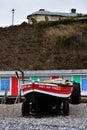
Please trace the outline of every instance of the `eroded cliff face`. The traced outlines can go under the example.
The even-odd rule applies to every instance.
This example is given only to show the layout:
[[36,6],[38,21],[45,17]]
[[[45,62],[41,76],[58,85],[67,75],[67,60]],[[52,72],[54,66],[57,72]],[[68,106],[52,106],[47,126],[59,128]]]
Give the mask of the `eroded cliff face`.
[[64,69],[87,69],[87,24],[79,24],[65,25],[59,24],[53,25],[55,26],[49,25],[45,26],[43,23],[42,25],[40,24],[31,25],[25,24],[24,23],[18,26],[12,26],[4,28],[0,28],[0,70],[13,70],[19,68],[25,70],[37,70]]

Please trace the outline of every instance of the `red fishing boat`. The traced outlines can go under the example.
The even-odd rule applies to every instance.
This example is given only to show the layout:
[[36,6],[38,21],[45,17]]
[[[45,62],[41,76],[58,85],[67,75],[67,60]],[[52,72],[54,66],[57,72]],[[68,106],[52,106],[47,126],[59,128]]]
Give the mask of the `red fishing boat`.
[[22,107],[22,114],[23,116],[27,116],[32,113],[34,114],[47,113],[51,113],[55,112],[56,113],[60,113],[60,112],[64,114],[62,115],[69,115],[69,99],[71,99],[71,103],[74,104],[79,104],[80,102],[80,85],[77,83],[68,81],[61,78],[57,78],[59,79],[53,79],[42,82],[30,82],[26,84],[22,84],[22,91],[26,100],[23,102]]

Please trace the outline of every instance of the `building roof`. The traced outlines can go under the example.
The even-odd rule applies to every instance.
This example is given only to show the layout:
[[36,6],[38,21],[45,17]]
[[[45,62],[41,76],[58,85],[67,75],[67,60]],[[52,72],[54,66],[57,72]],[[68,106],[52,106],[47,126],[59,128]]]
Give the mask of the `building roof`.
[[[47,76],[60,75],[87,75],[87,69],[79,69],[81,70],[75,69],[77,70],[38,70],[28,71],[24,71],[25,76]],[[16,76],[15,71],[0,71],[0,77],[7,76]],[[21,75],[21,73],[22,72],[18,71],[18,74]]]
[[44,15],[57,16],[68,17],[72,17],[76,16],[76,13],[68,13],[56,12],[52,12],[42,9],[39,10],[27,16],[28,19],[29,16],[38,15]]
[[34,76],[47,76],[60,75],[87,75],[87,69],[83,69],[77,70],[78,69],[74,70],[44,70],[30,71],[24,71],[25,75]]

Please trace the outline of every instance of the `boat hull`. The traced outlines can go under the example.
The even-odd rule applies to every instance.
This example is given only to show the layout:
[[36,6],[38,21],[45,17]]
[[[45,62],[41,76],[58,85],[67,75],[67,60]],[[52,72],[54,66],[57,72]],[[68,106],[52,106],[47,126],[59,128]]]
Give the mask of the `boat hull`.
[[59,113],[59,112],[61,108],[61,104],[67,100],[69,99],[65,98],[62,98],[54,96],[51,96],[49,95],[36,92],[32,92],[27,94],[26,93],[25,97],[28,102],[29,102],[30,106],[30,113],[34,113],[38,114],[39,113],[44,113],[42,112],[46,113],[50,113],[54,112]]
[[34,93],[35,92],[48,95],[51,96],[62,98],[66,98],[70,97],[71,94],[73,89],[72,86],[61,85],[51,84],[37,83],[31,83],[29,84],[23,84],[22,86],[22,90],[24,94],[24,96],[29,93],[33,92]]
[[55,112],[59,113],[59,112],[61,109],[61,104],[66,101],[67,101],[70,96],[72,92],[72,87],[63,85],[50,84],[38,83],[31,83],[27,84],[23,84],[22,86],[22,90],[26,99],[26,101],[28,101],[30,111],[29,109],[29,112],[34,113],[41,113],[45,112],[46,113],[50,113],[55,111]]

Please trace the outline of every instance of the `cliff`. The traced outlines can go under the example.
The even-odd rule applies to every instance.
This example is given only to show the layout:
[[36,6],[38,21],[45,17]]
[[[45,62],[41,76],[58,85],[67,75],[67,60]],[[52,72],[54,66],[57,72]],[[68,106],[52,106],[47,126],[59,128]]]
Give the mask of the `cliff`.
[[71,24],[58,24],[56,23],[52,24],[38,23],[40,24],[29,25],[26,23],[22,23],[21,25],[15,26],[6,27],[4,28],[0,27],[0,70],[14,70],[18,68],[25,70],[40,70],[66,69],[87,69],[87,24],[81,24],[77,23]]

